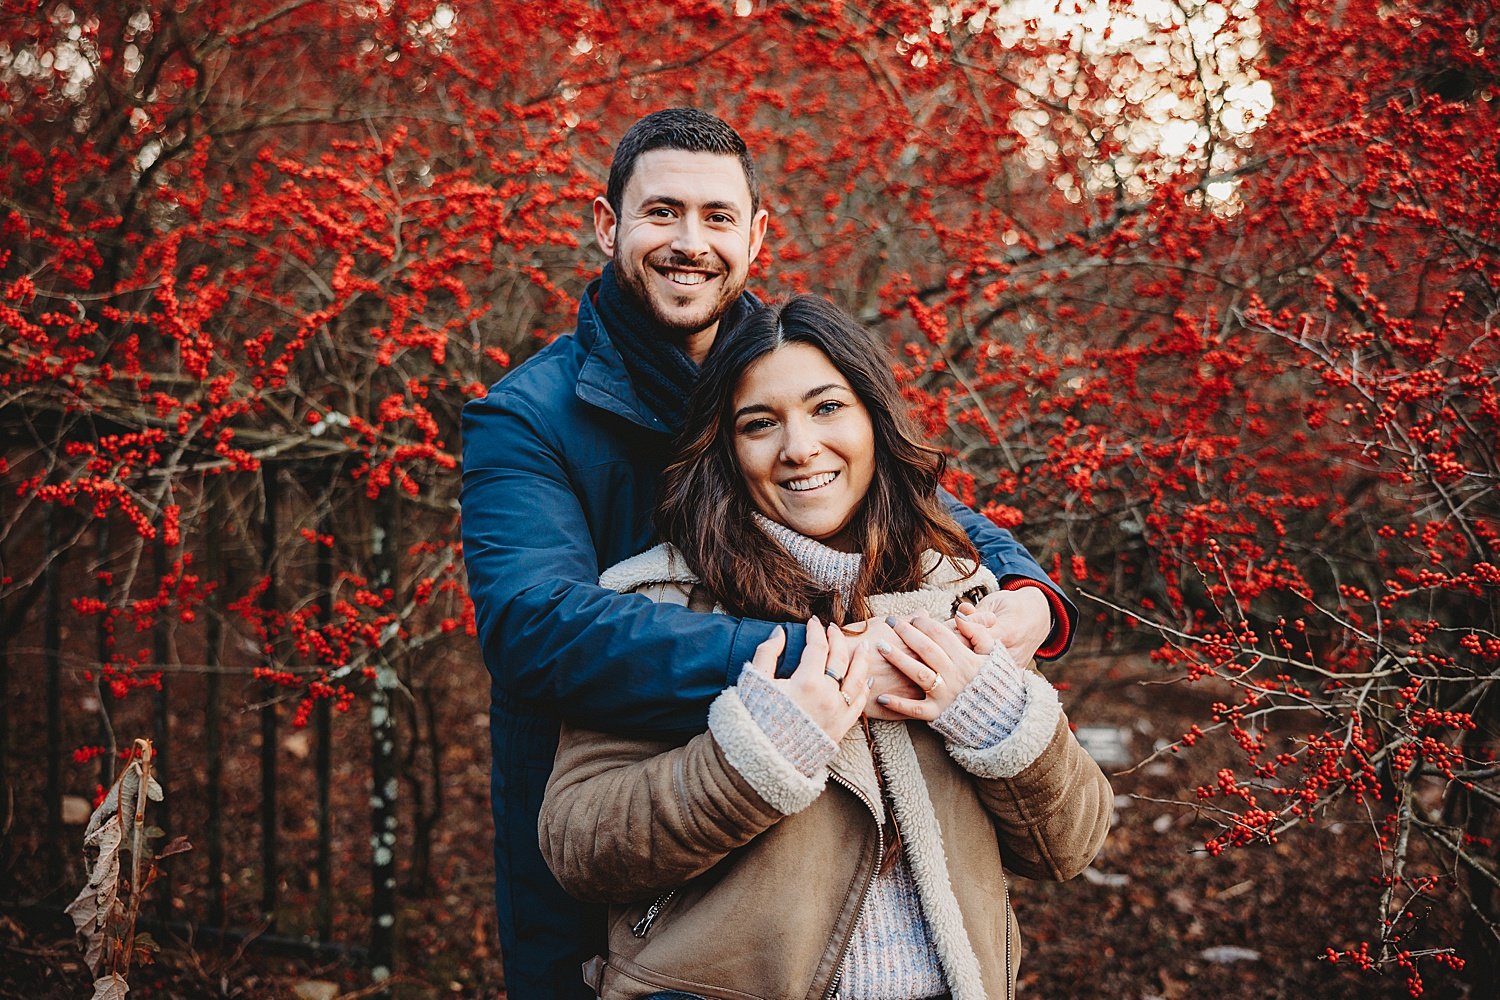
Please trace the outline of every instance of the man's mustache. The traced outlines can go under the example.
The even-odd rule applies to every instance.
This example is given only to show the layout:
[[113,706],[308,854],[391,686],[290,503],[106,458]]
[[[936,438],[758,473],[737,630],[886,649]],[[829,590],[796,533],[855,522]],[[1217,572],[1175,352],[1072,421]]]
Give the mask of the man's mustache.
[[648,258],[648,263],[656,267],[671,267],[711,271],[717,274],[727,273],[727,269],[717,257],[710,255],[705,255],[695,258],[675,253],[671,253],[663,256]]

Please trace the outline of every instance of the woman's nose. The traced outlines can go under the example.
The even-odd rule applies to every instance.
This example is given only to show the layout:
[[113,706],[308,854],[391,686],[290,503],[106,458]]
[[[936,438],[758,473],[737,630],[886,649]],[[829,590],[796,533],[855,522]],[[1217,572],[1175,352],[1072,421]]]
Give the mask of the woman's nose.
[[782,460],[794,466],[803,465],[817,455],[820,450],[816,435],[810,432],[810,429],[794,422],[787,425],[782,444]]

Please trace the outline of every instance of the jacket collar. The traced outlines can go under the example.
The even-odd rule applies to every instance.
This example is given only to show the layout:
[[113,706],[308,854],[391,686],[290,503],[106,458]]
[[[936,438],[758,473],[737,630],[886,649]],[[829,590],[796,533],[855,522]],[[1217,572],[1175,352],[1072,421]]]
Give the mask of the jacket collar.
[[[621,356],[611,341],[607,330],[594,304],[599,282],[597,277],[587,287],[580,301],[575,335],[579,344],[588,353],[577,378],[576,395],[582,401],[624,418],[646,429],[669,435],[670,429],[646,406],[637,393]],[[758,309],[761,304],[757,297],[745,291],[741,297]]]
[[626,419],[644,428],[665,434],[669,433],[667,426],[647,408],[636,392],[622,358],[612,343],[593,302],[600,282],[597,278],[587,286],[579,305],[575,337],[588,354],[579,372],[575,392],[580,400]]

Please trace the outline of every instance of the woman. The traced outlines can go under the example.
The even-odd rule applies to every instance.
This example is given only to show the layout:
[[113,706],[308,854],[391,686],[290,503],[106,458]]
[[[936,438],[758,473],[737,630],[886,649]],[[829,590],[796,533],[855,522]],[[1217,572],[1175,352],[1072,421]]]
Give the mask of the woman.
[[[997,584],[936,498],[943,459],[908,428],[887,359],[873,337],[824,300],[804,295],[747,319],[708,358],[690,408],[687,436],[666,475],[657,520],[667,543],[606,571],[603,585],[705,610],[808,624],[805,651],[776,677],[785,631],[768,640],[711,707],[707,732],[681,739],[626,737],[565,727],[541,816],[541,849],[563,886],[581,898],[610,902],[609,955],[590,980],[605,999],[674,996],[895,1000],[949,996],[966,1000],[1013,994],[1019,945],[1002,866],[1029,877],[1068,879],[1091,862],[1106,833],[1112,799],[1106,779],[1072,736],[1053,689],[1038,673],[1018,667],[970,617],[944,622]],[[908,721],[864,720],[872,658],[879,656],[926,693],[918,699],[881,695],[881,708]],[[902,646],[879,626],[852,637],[837,625],[884,617]]]

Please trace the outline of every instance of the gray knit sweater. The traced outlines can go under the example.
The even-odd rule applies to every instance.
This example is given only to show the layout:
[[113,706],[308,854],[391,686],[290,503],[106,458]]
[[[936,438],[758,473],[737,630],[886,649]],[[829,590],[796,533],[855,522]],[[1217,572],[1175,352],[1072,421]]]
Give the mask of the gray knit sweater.
[[[931,939],[913,878],[903,856],[881,870],[870,888],[843,965],[839,994],[845,1000],[902,1000],[937,996],[948,992],[936,949]],[[1025,673],[1006,658],[990,657],[974,679],[931,725],[953,746],[981,749],[997,745],[1013,732],[1026,708]],[[834,757],[838,745],[772,681],[757,671],[744,670],[736,689],[748,711],[779,753],[809,778]],[[861,567],[861,555],[837,551],[757,514],[756,523],[806,568],[817,584],[837,590],[847,604]]]

